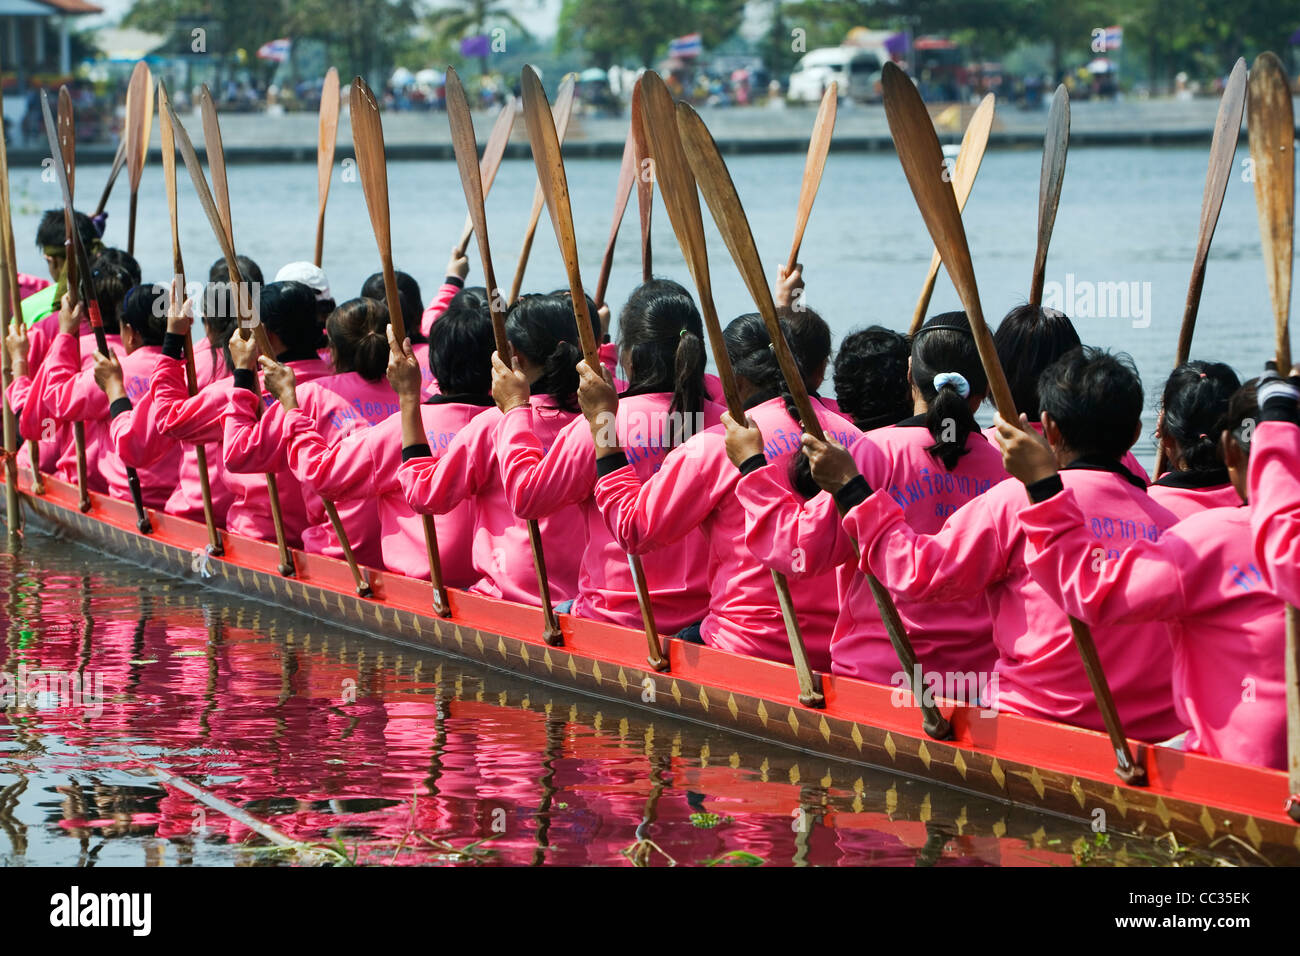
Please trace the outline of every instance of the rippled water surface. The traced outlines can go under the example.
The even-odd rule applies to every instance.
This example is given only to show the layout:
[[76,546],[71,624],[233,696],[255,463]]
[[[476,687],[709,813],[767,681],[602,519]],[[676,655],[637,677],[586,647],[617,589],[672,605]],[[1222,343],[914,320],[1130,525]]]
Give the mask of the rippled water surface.
[[[128,566],[96,552],[31,533],[18,554],[0,553],[0,681],[34,691],[0,709],[0,865],[272,865],[357,862],[367,864],[843,865],[964,866],[1200,862],[1167,842],[1098,837],[1086,825],[1029,812],[888,773],[836,762],[528,683],[504,674],[359,635]],[[175,775],[274,829],[260,833],[156,774]]]

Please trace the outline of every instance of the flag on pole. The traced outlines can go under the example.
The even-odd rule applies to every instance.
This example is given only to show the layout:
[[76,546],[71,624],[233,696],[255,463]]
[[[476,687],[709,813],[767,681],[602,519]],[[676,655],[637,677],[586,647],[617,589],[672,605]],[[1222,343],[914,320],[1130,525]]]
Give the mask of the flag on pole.
[[702,37],[698,32],[671,39],[668,50],[669,57],[687,58],[699,56],[702,52]]
[[257,58],[280,63],[284,62],[289,58],[292,42],[289,38],[278,38],[262,45],[257,51]]
[[1105,48],[1107,51],[1120,49],[1122,47],[1123,29],[1119,24],[1105,28]]

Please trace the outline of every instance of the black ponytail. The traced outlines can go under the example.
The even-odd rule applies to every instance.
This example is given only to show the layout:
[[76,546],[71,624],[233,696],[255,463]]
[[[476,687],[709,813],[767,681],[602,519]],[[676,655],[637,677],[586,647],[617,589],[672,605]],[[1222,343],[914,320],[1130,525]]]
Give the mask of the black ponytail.
[[[576,367],[583,357],[580,347],[575,316],[570,298],[566,295],[524,295],[513,305],[506,319],[506,331],[511,347],[542,368],[542,375],[531,387],[532,394],[549,394],[558,408],[572,412],[579,411],[576,395],[579,379]],[[594,334],[598,334],[598,321],[593,310],[588,314],[597,327]]]
[[[927,403],[926,425],[935,441],[926,450],[951,472],[969,450],[966,446],[969,436],[979,429],[968,401],[970,397],[982,398],[988,390],[988,385],[965,312],[949,312],[930,317],[912,339],[911,379]],[[962,396],[960,384],[953,375],[964,378],[968,392]]]
[[1238,377],[1230,367],[1222,363],[1192,361],[1179,366],[1169,376],[1162,397],[1161,435],[1175,443],[1177,455],[1186,471],[1208,471],[1223,467],[1219,434],[1223,429],[1217,426],[1227,410],[1230,400],[1241,386]]
[[670,410],[671,434],[664,436],[667,447],[672,448],[690,438],[700,420],[704,402],[706,358],[702,320],[688,292],[678,283],[664,279],[653,279],[636,288],[622,309],[618,323],[618,345],[630,380],[626,395],[672,392]]
[[332,350],[336,372],[356,372],[369,382],[378,382],[385,378],[389,355],[386,331],[389,319],[386,304],[370,298],[357,298],[345,302],[334,309],[326,319],[326,332]]

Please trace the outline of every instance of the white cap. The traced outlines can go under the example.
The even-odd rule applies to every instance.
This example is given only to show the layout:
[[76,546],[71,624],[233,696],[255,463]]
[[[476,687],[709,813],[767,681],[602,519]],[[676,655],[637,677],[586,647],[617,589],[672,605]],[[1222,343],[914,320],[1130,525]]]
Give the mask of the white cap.
[[317,301],[332,299],[328,279],[321,268],[308,261],[295,261],[287,264],[280,269],[275,276],[273,281],[279,282],[286,281],[294,281],[302,283],[312,288],[316,293]]

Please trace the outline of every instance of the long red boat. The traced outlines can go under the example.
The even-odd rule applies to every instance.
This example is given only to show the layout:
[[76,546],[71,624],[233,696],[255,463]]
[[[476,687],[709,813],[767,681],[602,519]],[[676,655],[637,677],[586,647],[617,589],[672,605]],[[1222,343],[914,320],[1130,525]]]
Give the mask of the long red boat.
[[88,511],[81,512],[76,487],[46,475],[44,494],[35,494],[24,472],[18,486],[29,524],[154,569],[198,580],[212,588],[288,608],[377,637],[473,660],[535,680],[735,732],[795,749],[895,771],[1038,810],[1062,814],[1117,833],[1172,834],[1184,845],[1207,847],[1228,837],[1245,842],[1270,863],[1300,865],[1300,827],[1288,817],[1286,773],[1132,741],[1132,749],[1148,776],[1147,786],[1125,785],[1115,774],[1115,755],[1105,734],[1052,722],[940,701],[953,729],[952,740],[937,741],[924,734],[919,707],[898,705],[899,689],[833,675],[822,675],[824,708],[800,705],[795,670],[790,666],[678,641],[668,641],[669,670],[657,673],[646,661],[646,637],[641,631],[562,615],[562,645],[546,644],[541,609],[452,590],[449,618],[435,614],[429,583],[385,571],[366,569],[372,594],[360,597],[345,562],[295,550],[293,577],[280,574],[276,545],[222,532],[224,555],[210,556],[205,525],[153,511],[151,535],[139,533],[133,506],[92,492]]

